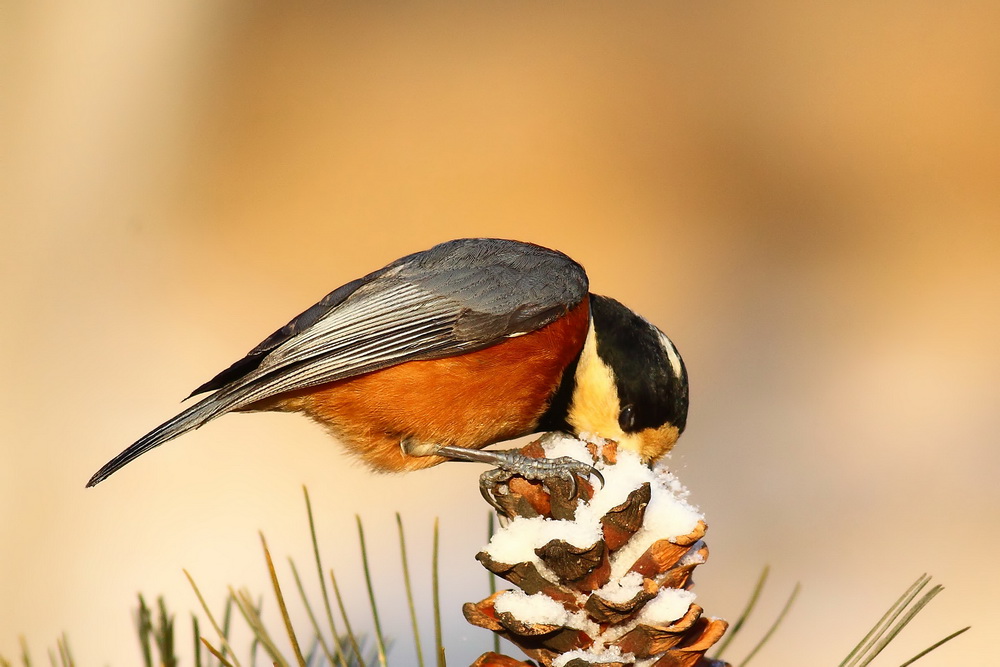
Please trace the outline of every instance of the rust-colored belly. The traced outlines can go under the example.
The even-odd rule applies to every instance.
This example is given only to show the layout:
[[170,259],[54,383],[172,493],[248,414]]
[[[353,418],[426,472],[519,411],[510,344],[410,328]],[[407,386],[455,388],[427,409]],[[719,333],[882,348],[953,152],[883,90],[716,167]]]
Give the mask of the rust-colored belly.
[[399,445],[405,437],[422,444],[447,445],[474,448],[532,433],[561,380],[564,371],[582,349],[589,324],[589,303],[585,300],[565,316],[532,333],[505,339],[496,345],[470,353],[433,360],[410,361],[378,371],[277,396],[253,408],[303,412],[325,426],[353,452],[376,470],[401,471],[428,467],[446,460],[436,456],[407,456]]

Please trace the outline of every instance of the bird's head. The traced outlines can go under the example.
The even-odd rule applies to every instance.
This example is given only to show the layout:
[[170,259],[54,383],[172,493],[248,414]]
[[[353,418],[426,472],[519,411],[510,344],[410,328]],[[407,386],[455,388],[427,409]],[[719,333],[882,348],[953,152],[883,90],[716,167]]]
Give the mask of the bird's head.
[[685,367],[680,355],[669,338],[646,320],[613,299],[592,294],[590,299],[592,324],[576,369],[574,386],[565,421],[575,433],[596,435],[617,442],[622,448],[637,452],[645,461],[654,461],[671,449],[686,425],[688,405],[688,382]]

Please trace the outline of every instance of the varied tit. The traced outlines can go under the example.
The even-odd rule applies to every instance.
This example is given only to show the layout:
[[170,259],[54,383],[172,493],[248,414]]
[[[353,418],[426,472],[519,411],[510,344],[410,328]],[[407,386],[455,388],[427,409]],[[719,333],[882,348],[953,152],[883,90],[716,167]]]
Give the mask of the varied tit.
[[191,394],[211,393],[138,440],[101,468],[87,483],[92,487],[138,456],[225,413],[267,410],[303,413],[324,426],[356,456],[378,471],[408,471],[432,466],[449,459],[509,463],[483,446],[546,430],[604,437],[652,462],[672,448],[686,424],[688,385],[684,363],[670,339],[647,321],[613,299],[589,293],[586,271],[566,255],[537,245],[509,240],[479,238],[454,240],[405,257],[333,291]]

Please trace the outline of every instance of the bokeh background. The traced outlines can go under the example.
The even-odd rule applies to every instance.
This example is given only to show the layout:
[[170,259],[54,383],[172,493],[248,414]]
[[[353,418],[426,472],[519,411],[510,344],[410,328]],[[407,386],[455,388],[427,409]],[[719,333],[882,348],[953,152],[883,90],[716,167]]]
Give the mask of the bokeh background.
[[256,531],[264,530],[288,585],[287,554],[311,573],[301,484],[311,489],[327,564],[337,568],[361,626],[366,615],[353,516],[364,518],[396,664],[412,664],[394,543],[396,510],[406,522],[421,609],[429,610],[430,529],[441,518],[448,655],[459,666],[488,648],[490,638],[463,623],[459,605],[485,596],[486,578],[472,556],[484,542],[486,515],[472,466],[450,465],[404,477],[371,475],[350,462],[317,426],[289,415],[230,416],[143,458],[95,490],[82,487],[97,466],[178,409],[177,400],[330,289],[404,254],[456,236],[497,235],[558,247],[588,266],[594,291],[617,296],[667,331],[685,356],[692,379],[692,412],[672,464],[709,518],[712,559],[700,570],[697,593],[710,614],[736,618],[764,564],[773,572],[759,615],[729,657],[740,658],[799,581],[804,592],[760,663],[771,665],[836,664],[909,582],[927,570],[948,587],[887,652],[884,664],[897,664],[959,626],[975,629],[920,664],[992,664],[997,661],[1000,524],[998,384],[1000,373],[1000,3],[860,2],[397,3],[107,2],[0,3],[0,309],[0,457],[0,653],[14,659],[22,633],[39,661],[64,631],[79,664],[136,664],[140,658],[131,623],[136,592],[167,595],[186,648],[196,601],[180,570],[187,567],[218,610],[230,585],[269,590]]

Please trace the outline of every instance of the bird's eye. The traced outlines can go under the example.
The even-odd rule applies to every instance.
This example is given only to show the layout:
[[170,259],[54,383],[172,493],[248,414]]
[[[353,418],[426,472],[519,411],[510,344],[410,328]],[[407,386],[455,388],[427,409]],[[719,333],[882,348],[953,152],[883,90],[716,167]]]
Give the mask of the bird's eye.
[[618,420],[620,426],[622,430],[628,432],[634,429],[636,419],[635,408],[631,405],[627,405],[621,408]]

